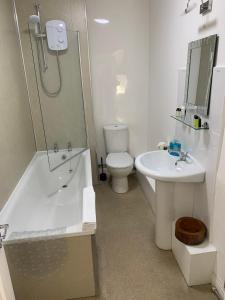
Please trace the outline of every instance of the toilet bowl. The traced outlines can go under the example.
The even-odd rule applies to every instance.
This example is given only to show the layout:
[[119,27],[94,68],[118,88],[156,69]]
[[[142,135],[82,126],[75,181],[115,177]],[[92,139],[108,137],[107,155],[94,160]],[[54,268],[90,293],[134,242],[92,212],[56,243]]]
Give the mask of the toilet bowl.
[[107,154],[106,161],[107,169],[112,178],[112,189],[117,193],[124,193],[128,191],[128,176],[131,172],[133,168],[133,159],[128,152],[128,126],[124,124],[116,124],[104,126],[104,133],[106,150]]
[[133,168],[133,160],[131,156],[126,152],[122,153],[109,153],[106,159],[106,163],[108,171],[112,177],[112,190],[118,193],[124,193],[128,191],[128,176],[131,172]]

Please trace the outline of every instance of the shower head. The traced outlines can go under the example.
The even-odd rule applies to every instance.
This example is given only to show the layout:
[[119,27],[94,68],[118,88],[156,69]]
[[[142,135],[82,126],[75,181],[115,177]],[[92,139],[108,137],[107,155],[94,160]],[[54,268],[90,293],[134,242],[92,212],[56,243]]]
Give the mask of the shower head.
[[34,30],[36,35],[40,34],[39,33],[39,26],[38,26],[40,23],[40,17],[37,15],[30,15],[29,18],[29,24],[33,24],[34,26]]
[[29,18],[29,24],[39,24],[40,22],[40,17],[37,15],[30,15]]

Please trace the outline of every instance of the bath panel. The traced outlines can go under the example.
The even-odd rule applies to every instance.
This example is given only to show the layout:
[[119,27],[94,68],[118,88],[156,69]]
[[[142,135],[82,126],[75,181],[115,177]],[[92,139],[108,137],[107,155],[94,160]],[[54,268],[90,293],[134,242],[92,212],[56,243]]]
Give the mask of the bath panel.
[[5,245],[5,250],[16,299],[19,300],[48,300],[52,299],[57,300],[71,299],[91,296],[95,296],[95,286],[93,265],[92,256],[92,245],[91,236],[74,237],[44,240],[11,244]]

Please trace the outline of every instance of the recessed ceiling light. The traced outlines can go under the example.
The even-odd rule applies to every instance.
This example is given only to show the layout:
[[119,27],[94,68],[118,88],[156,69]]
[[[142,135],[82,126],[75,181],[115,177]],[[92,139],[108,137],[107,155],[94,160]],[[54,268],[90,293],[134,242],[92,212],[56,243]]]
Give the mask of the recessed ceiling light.
[[94,19],[95,22],[99,24],[106,24],[110,23],[110,21],[106,19]]

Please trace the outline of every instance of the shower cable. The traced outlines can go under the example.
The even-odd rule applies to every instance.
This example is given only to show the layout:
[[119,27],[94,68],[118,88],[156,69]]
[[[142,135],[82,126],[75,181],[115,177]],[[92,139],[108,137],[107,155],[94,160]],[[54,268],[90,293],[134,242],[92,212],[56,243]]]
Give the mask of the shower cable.
[[56,57],[58,70],[59,78],[59,86],[57,90],[53,92],[49,91],[47,87],[45,85],[43,78],[41,63],[40,54],[40,49],[38,41],[36,39],[37,45],[37,52],[39,68],[40,75],[40,79],[42,87],[47,96],[51,97],[55,97],[61,92],[62,86],[62,80],[61,67],[59,58],[59,54],[57,50],[56,52]]

